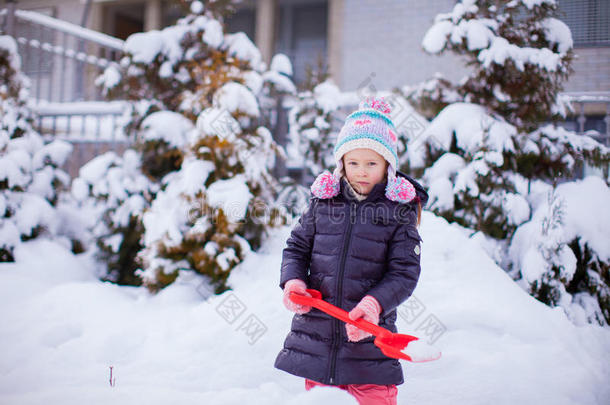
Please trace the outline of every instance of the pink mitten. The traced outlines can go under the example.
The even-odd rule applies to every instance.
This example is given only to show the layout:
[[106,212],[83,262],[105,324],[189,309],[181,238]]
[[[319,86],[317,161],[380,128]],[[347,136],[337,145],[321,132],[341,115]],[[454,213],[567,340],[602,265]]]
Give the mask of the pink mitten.
[[294,303],[289,297],[290,292],[294,292],[298,294],[305,295],[311,298],[311,294],[306,291],[307,286],[302,280],[298,279],[293,279],[286,282],[284,286],[284,290],[283,303],[287,309],[298,314],[303,314],[308,312],[311,310],[311,306],[306,306]]
[[[367,321],[377,325],[379,322],[379,316],[382,310],[381,306],[373,296],[367,295],[359,302],[357,306],[350,311],[348,315],[350,319],[355,320],[362,318]],[[370,333],[366,332],[359,328],[350,324],[346,324],[346,328],[348,339],[349,341],[356,342],[372,335]]]

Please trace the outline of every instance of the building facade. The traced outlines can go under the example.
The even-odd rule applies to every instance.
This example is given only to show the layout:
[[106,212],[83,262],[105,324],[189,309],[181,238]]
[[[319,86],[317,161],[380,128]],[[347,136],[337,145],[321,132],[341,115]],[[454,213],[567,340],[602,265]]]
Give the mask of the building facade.
[[[452,81],[457,81],[466,74],[467,68],[460,58],[451,54],[439,56],[428,55],[422,50],[421,41],[437,14],[450,11],[456,0],[242,0],[236,14],[225,22],[230,32],[243,31],[255,42],[267,63],[278,51],[286,54],[292,59],[296,84],[305,82],[307,68],[326,68],[335,82],[344,91],[352,91],[364,86],[381,90],[407,85],[413,85],[430,78],[437,72]],[[575,130],[594,129],[603,133],[607,133],[610,99],[610,0],[559,0],[561,17],[571,28],[575,44],[574,72],[565,86],[565,92],[583,101],[573,114],[572,125]],[[162,28],[173,23],[180,17],[181,9],[174,1],[166,0],[17,0],[17,8],[36,11],[124,39],[132,33]],[[0,0],[0,8],[7,2]]]

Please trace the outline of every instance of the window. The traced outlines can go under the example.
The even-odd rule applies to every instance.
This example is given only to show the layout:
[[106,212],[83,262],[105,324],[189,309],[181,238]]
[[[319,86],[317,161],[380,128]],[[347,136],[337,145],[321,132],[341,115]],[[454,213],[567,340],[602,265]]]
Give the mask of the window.
[[254,9],[246,8],[241,8],[243,9],[238,9],[235,13],[226,19],[227,32],[231,33],[240,32],[244,32],[250,39],[253,43],[255,40],[255,23],[256,15]]
[[308,68],[317,68],[320,61],[326,67],[327,41],[327,28],[328,6],[326,1],[313,1],[305,3],[283,1],[280,5],[279,35],[277,36],[276,51],[286,54],[293,63],[294,80],[297,85],[301,85],[305,82]]
[[575,47],[590,46],[610,46],[610,1],[606,0],[559,0],[560,18],[568,25],[571,30]]

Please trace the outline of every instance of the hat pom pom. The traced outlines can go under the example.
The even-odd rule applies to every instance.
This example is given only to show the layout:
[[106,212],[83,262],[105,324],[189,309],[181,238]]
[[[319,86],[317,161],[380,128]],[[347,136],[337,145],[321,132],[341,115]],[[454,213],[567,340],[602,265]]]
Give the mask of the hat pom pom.
[[386,188],[386,197],[391,200],[401,203],[407,203],[413,200],[416,195],[416,191],[414,186],[406,179],[402,177],[396,177],[388,181]]
[[362,109],[373,109],[387,115],[391,114],[391,109],[388,103],[384,99],[383,97],[379,98],[369,97],[368,97],[360,103],[359,108]]
[[318,176],[310,188],[311,191],[314,196],[322,199],[326,199],[334,197],[338,195],[340,191],[340,181],[339,177],[334,174],[332,174],[328,171],[324,171],[323,173]]

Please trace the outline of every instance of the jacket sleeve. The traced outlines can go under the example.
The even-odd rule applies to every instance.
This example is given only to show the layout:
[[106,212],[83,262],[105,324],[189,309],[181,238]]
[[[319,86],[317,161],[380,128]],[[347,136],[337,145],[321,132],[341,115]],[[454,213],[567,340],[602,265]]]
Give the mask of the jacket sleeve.
[[395,232],[393,238],[389,243],[387,261],[387,271],[379,283],[369,290],[368,294],[376,298],[382,308],[382,316],[386,316],[393,310],[410,297],[416,287],[420,273],[420,245],[421,239],[417,230],[416,225],[415,213],[414,210],[408,220],[400,225]]
[[285,283],[289,280],[297,278],[308,284],[308,274],[315,231],[315,209],[317,202],[317,198],[312,198],[308,208],[299,220],[297,224],[292,231],[286,243],[286,246],[283,251],[281,269],[280,282],[279,286],[283,289]]

